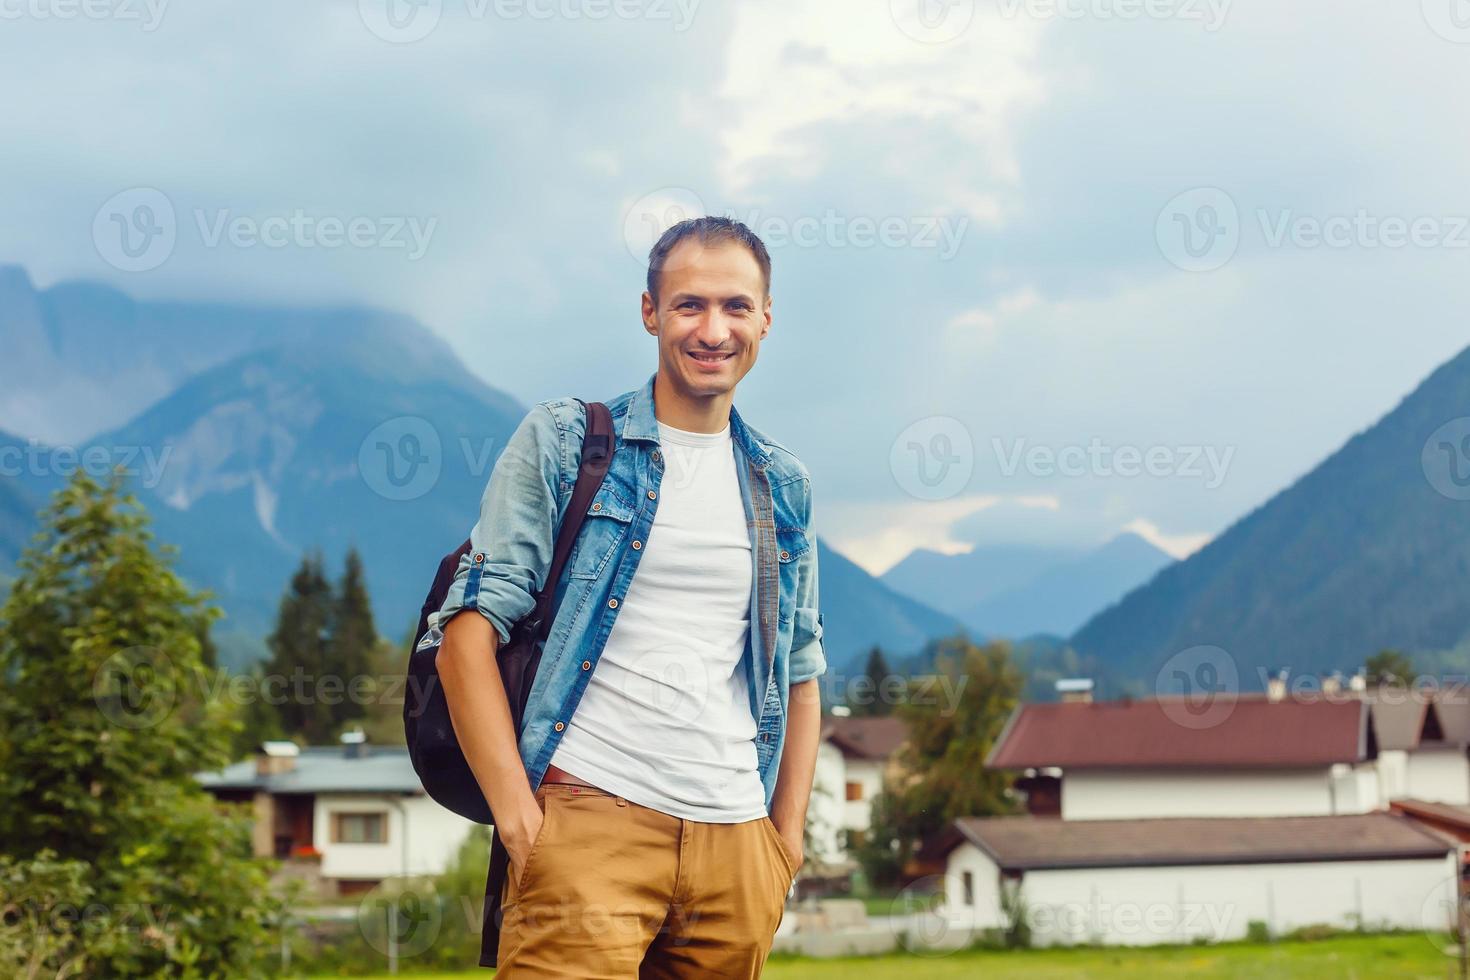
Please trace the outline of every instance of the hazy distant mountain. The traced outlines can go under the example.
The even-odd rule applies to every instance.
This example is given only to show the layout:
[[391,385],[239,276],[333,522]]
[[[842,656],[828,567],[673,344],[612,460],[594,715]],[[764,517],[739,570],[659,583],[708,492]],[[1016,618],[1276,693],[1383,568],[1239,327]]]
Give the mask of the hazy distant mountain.
[[1042,633],[1068,636],[1089,618],[1147,580],[1172,558],[1133,533],[1125,533],[1092,550],[1018,546],[980,546],[968,553],[949,555],[923,549],[913,552],[881,577],[883,582],[910,597],[925,602],[966,624],[977,635],[1020,637]]
[[34,515],[44,504],[47,495],[56,483],[43,473],[35,473],[30,462],[28,440],[0,430],[0,492],[0,587],[4,587],[14,571],[14,559],[28,542],[35,528]]
[[900,593],[874,577],[819,539],[818,543],[820,600],[823,618],[824,644],[830,670],[852,676],[865,665],[868,650],[876,643],[889,655],[890,663],[898,661],[902,655],[917,652],[932,638],[953,633],[964,628],[958,620]]
[[1023,637],[1041,633],[1069,636],[1091,617],[1122,598],[1175,559],[1134,533],[1124,533],[1082,556],[1050,567],[1023,585],[1003,590],[972,606],[963,619],[976,630],[993,635]]
[[1023,586],[1046,570],[1081,557],[1084,550],[1020,545],[977,546],[965,554],[945,554],[926,549],[917,549],[883,574],[881,580],[893,589],[959,619],[965,619],[978,602],[1002,592]]
[[[442,341],[411,319],[370,310],[299,311],[202,304],[140,303],[96,283],[71,283],[38,294],[18,268],[0,269],[0,338],[13,358],[0,362],[0,424],[26,435],[96,433],[73,441],[78,449],[94,447],[130,470],[129,487],[150,510],[158,539],[180,547],[179,569],[195,586],[210,589],[228,618],[216,627],[227,663],[260,653],[290,574],[307,549],[321,549],[335,578],[349,544],[362,551],[380,631],[397,640],[411,627],[440,558],[468,535],[494,462],[526,408],[473,377]],[[914,650],[958,623],[884,586],[822,543],[822,601],[829,659],[844,670],[875,641],[891,651]],[[72,470],[42,453],[39,470],[0,476],[0,586],[36,526],[35,513]],[[27,449],[34,439],[0,433],[0,448]]]
[[1196,645],[1222,646],[1237,663],[1243,686],[1259,686],[1259,670],[1289,665],[1296,672],[1355,667],[1378,649],[1445,650],[1470,634],[1470,425],[1470,353],[1468,349],[1437,370],[1384,418],[1186,560],[1163,570],[1154,580],[1090,621],[1072,639],[1077,650],[1140,677],[1149,677],[1170,655]]
[[75,443],[122,424],[178,388],[188,378],[251,351],[286,344],[363,348],[375,343],[374,338],[393,336],[402,341],[389,347],[397,353],[428,352],[448,370],[464,371],[445,344],[411,318],[375,310],[343,308],[282,308],[236,304],[137,301],[105,284],[67,281],[37,292],[23,268],[0,265],[0,381],[0,424],[15,433],[53,443]]

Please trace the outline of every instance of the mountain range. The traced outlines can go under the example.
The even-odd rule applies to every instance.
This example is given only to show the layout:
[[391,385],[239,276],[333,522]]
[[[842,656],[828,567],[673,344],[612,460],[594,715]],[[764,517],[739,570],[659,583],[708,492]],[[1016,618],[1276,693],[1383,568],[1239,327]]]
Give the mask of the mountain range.
[[946,554],[926,549],[916,550],[882,575],[882,582],[917,600],[926,601],[951,616],[977,635],[1021,638],[1039,634],[1067,637],[1100,610],[1109,606],[1173,561],[1172,557],[1134,533],[1126,532],[1091,550],[1017,545],[977,547],[966,553]]
[[[130,468],[130,488],[150,511],[158,539],[179,547],[178,569],[192,582],[211,591],[227,618],[216,627],[223,660],[238,667],[260,656],[285,583],[305,552],[318,548],[334,571],[349,545],[361,552],[380,630],[396,640],[412,626],[439,559],[467,536],[496,457],[527,408],[471,375],[447,345],[413,319],[366,309],[298,310],[211,304],[147,304],[95,283],[65,283],[37,292],[22,270],[0,267],[0,341],[23,356],[1,368],[0,424],[26,433],[0,440],[44,461],[0,481],[0,576],[13,571],[14,559],[35,528],[35,512],[64,480],[64,458],[44,437],[62,441],[66,453],[96,450]],[[916,650],[934,636],[960,628],[955,620],[893,591],[820,540],[823,610],[829,660],[836,671],[851,671],[873,643],[895,652]]]
[[[98,283],[73,282],[37,291],[21,268],[0,268],[0,460],[0,588],[36,527],[35,513],[89,449],[133,468],[130,488],[151,512],[158,538],[180,548],[179,570],[197,586],[211,590],[228,617],[216,629],[223,660],[237,666],[261,655],[287,577],[306,552],[320,549],[334,574],[349,545],[362,552],[380,630],[396,640],[407,634],[439,558],[466,536],[496,456],[527,408],[471,373],[441,339],[410,317],[365,308],[299,309],[224,303],[143,302]],[[1017,649],[1040,672],[1091,671],[1129,691],[1148,691],[1165,660],[1195,645],[1223,647],[1244,688],[1279,666],[1305,672],[1352,668],[1381,647],[1444,653],[1470,644],[1470,355],[1468,349],[1437,370],[1385,417],[1186,560],[1177,562],[1132,533],[1090,549],[981,546],[962,556],[919,550],[877,580],[820,539],[821,591],[829,660],[835,672],[851,675],[876,643],[897,663],[910,662],[938,635],[1031,637]]]
[[1441,366],[1377,423],[1356,435],[1307,474],[1245,516],[1188,559],[1165,568],[1147,584],[1089,620],[1072,638],[1073,646],[1123,676],[1143,679],[1149,689],[1161,666],[1173,656],[1196,646],[1219,647],[1211,672],[1234,668],[1244,689],[1259,689],[1267,671],[1286,668],[1297,674],[1353,669],[1382,648],[1428,653],[1449,651],[1470,638],[1470,387],[1469,348]]

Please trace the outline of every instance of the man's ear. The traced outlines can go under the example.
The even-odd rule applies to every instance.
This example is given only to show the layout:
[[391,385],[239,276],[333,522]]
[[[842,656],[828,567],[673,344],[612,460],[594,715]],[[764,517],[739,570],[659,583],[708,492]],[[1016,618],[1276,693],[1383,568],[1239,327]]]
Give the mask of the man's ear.
[[655,337],[658,335],[658,325],[655,301],[649,292],[644,291],[641,298],[641,315],[646,332]]

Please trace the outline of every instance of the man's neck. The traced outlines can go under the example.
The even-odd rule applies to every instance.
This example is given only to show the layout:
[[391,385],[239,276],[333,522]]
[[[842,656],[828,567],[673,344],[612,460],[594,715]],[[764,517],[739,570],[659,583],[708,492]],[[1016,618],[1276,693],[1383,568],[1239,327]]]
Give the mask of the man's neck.
[[654,413],[657,420],[667,425],[690,432],[715,433],[724,429],[729,422],[734,392],[693,399],[684,397],[659,373],[654,379]]

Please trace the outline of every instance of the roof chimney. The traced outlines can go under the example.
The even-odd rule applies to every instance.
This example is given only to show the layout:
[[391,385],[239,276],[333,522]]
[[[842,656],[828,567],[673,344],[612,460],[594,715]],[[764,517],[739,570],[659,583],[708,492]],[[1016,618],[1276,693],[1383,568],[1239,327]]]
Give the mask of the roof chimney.
[[1268,701],[1273,702],[1279,702],[1285,699],[1287,691],[1287,683],[1288,671],[1284,669],[1276,671],[1268,680],[1267,687]]
[[1064,678],[1056,681],[1055,688],[1062,703],[1092,703],[1094,683],[1091,678]]
[[366,753],[366,735],[361,729],[353,729],[342,733],[339,740],[343,746],[344,759],[356,759],[364,757]]
[[1340,671],[1334,671],[1330,674],[1322,677],[1321,682],[1322,692],[1328,696],[1333,696],[1339,694],[1342,689],[1342,675]]
[[299,747],[292,741],[267,741],[262,743],[256,755],[256,776],[266,777],[288,772],[294,769],[296,759],[299,755]]

